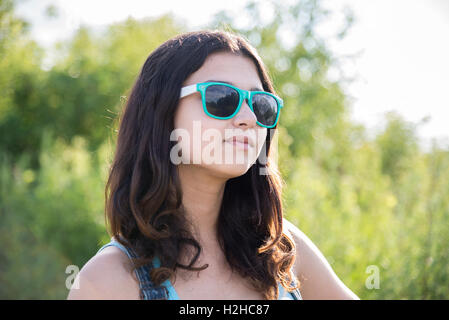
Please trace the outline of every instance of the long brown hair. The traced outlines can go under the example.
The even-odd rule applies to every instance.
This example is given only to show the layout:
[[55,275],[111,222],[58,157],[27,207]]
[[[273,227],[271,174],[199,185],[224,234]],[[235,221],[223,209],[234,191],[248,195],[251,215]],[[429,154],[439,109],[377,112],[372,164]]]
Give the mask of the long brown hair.
[[[109,234],[125,245],[131,246],[140,256],[135,261],[135,268],[149,263],[156,257],[160,258],[161,267],[152,269],[151,274],[152,281],[158,286],[167,279],[175,280],[176,268],[199,271],[208,266],[193,267],[201,252],[201,247],[192,234],[182,203],[182,193],[176,167],[170,160],[169,155],[174,142],[170,140],[170,134],[174,128],[174,116],[178,103],[181,86],[187,77],[202,66],[209,54],[216,52],[229,52],[249,57],[256,65],[264,90],[275,93],[264,64],[254,48],[241,35],[219,30],[205,30],[181,34],[165,42],[153,51],[146,60],[133,87],[120,119],[115,155],[110,170],[105,192],[105,215]],[[253,286],[268,299],[278,299],[278,281],[289,291],[299,287],[292,284],[294,277],[291,271],[295,258],[295,245],[283,232],[283,216],[281,196],[282,180],[270,161],[256,161],[244,175],[227,180],[217,224],[217,233],[220,245],[231,268],[250,280]],[[189,265],[180,264],[180,259],[186,247],[194,250]],[[268,156],[273,135],[267,134],[264,149]],[[268,170],[267,174],[260,174],[261,169]]]

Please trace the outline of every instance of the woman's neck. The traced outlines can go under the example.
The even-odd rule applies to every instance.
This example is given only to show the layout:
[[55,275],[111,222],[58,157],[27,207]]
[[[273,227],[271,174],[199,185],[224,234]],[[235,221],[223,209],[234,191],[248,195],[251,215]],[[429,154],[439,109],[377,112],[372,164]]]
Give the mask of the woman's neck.
[[181,165],[177,167],[183,195],[182,202],[188,218],[192,223],[194,227],[195,238],[199,241],[202,246],[208,246],[215,245],[217,241],[216,227],[222,201],[226,180],[224,178],[211,175],[208,171],[200,167],[192,165]]

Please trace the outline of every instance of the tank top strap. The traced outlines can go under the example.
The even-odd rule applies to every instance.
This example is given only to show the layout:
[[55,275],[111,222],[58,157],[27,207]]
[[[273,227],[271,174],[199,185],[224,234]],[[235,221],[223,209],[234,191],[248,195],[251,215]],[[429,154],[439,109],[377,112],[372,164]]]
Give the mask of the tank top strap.
[[[139,282],[140,292],[140,298],[143,300],[168,300],[168,294],[167,289],[163,286],[157,286],[151,281],[150,272],[153,267],[151,263],[135,269],[135,273]],[[106,247],[110,246],[114,246],[118,248],[122,251],[129,257],[131,261],[138,257],[135,251],[131,247],[125,246],[120,243],[112,237],[110,242],[102,246],[97,252],[97,254]]]
[[[303,300],[302,296],[301,295],[299,288],[296,289],[291,292],[291,294],[295,301],[296,300]],[[294,276],[292,283],[295,287],[297,283],[297,282],[295,277]]]
[[[294,300],[303,300],[303,299],[300,292],[299,288],[298,288],[294,290],[290,292],[289,292],[293,299]],[[293,279],[291,283],[292,286],[296,286],[297,282],[296,277],[293,277]]]
[[303,298],[302,297],[299,289],[295,289],[295,290],[291,292],[291,294],[295,301],[296,300],[303,300]]

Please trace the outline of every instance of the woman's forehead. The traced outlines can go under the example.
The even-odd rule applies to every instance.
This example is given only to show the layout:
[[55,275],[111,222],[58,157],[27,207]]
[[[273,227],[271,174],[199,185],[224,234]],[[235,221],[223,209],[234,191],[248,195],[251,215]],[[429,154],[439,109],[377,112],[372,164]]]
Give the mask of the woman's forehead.
[[254,63],[250,58],[229,53],[216,53],[218,54],[213,54],[208,57],[202,67],[192,74],[189,82],[193,83],[214,81],[228,83],[241,88],[249,90],[262,89],[262,85],[257,68]]

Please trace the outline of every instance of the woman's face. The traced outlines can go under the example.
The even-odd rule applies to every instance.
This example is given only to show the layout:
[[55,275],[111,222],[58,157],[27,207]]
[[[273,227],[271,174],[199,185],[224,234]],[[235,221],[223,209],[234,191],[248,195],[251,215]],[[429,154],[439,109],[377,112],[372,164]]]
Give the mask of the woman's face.
[[[267,129],[256,124],[256,115],[251,110],[246,100],[242,102],[240,110],[233,118],[225,120],[216,119],[209,116],[204,112],[200,92],[196,92],[181,99],[175,113],[174,126],[180,134],[181,138],[177,146],[181,153],[182,165],[187,164],[209,170],[212,174],[225,178],[230,178],[242,175],[256,162],[266,139]],[[257,68],[250,58],[233,54],[228,52],[210,54],[200,69],[190,75],[182,85],[186,86],[211,80],[227,82],[241,89],[248,90],[255,88],[263,91],[263,87],[258,75]],[[235,137],[248,137],[248,144],[246,145],[233,141]]]

